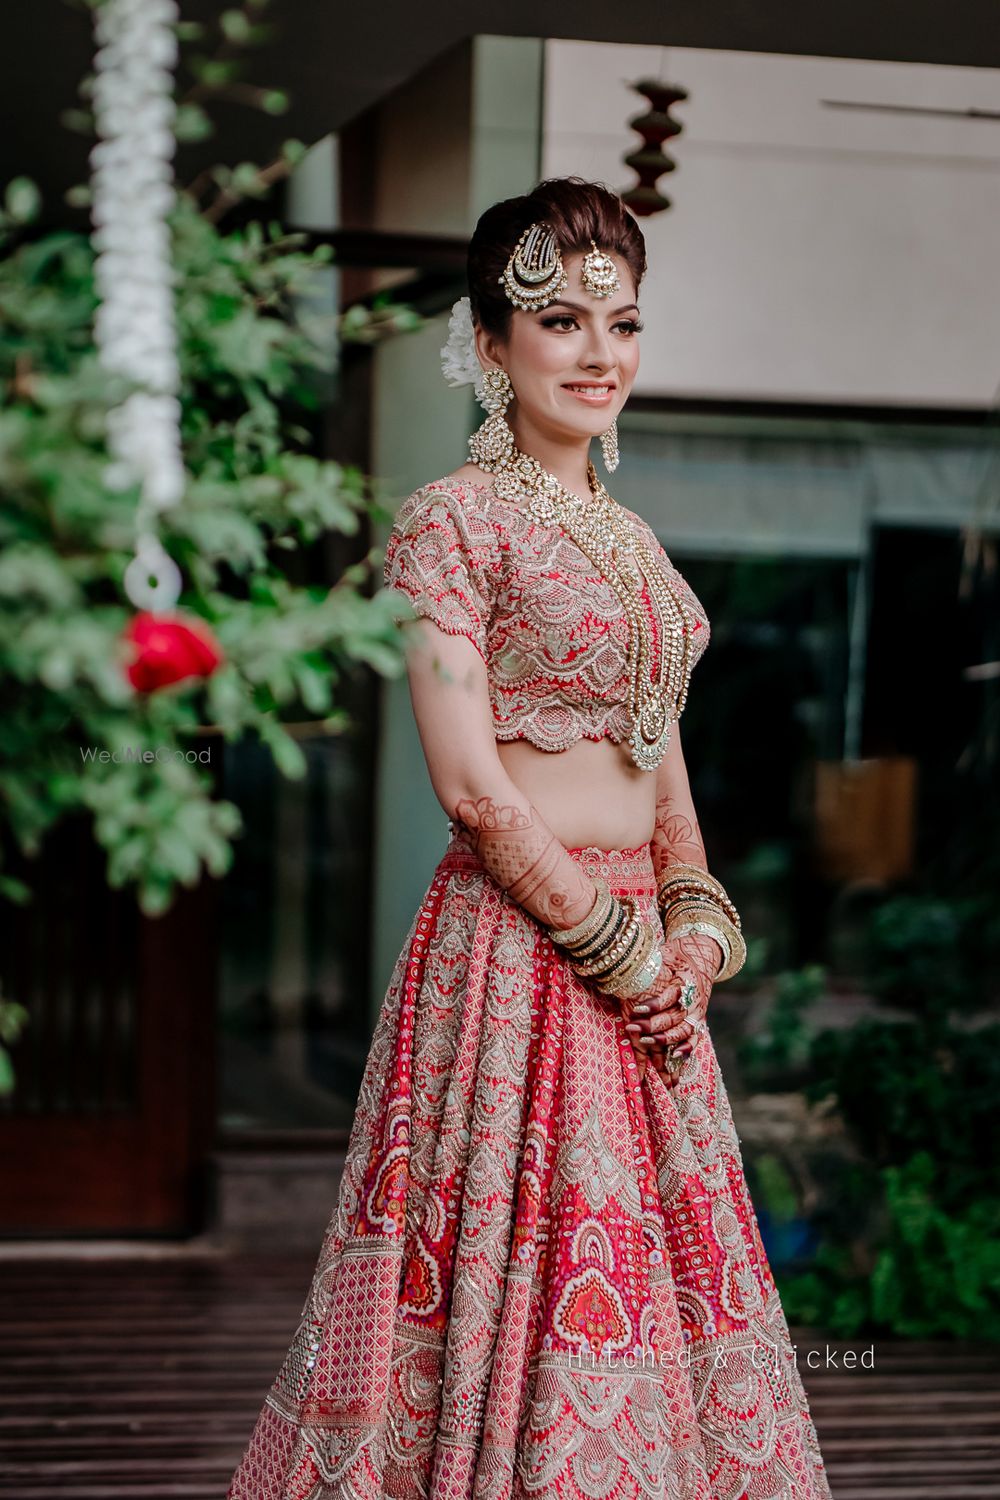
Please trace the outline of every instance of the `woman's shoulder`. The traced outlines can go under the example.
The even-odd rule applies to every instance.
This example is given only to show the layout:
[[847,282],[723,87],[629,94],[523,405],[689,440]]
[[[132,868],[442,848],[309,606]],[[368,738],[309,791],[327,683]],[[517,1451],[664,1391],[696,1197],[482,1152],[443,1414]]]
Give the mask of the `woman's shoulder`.
[[503,538],[498,528],[494,505],[490,503],[489,486],[460,469],[422,484],[398,505],[386,546],[385,577],[416,549],[424,559],[435,555],[443,558],[461,556],[472,569],[485,575],[498,573],[501,565]]
[[483,482],[479,472],[468,465],[463,468],[424,483],[408,495],[401,503],[397,511],[397,518],[411,514],[415,511],[442,503],[452,510],[465,512],[474,511],[485,512],[488,508],[487,501],[491,486]]
[[464,537],[481,543],[484,536],[489,535],[495,539],[500,518],[491,480],[470,464],[422,484],[403,500],[396,511],[394,529],[411,531],[427,523],[449,524]]

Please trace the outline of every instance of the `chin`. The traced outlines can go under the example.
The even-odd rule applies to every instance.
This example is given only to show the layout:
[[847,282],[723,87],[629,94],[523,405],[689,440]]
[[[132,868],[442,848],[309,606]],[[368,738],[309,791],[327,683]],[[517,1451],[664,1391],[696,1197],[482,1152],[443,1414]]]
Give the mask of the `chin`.
[[610,407],[602,411],[579,413],[576,421],[566,421],[566,413],[560,413],[560,424],[567,434],[582,438],[596,438],[607,430],[618,415],[617,411]]

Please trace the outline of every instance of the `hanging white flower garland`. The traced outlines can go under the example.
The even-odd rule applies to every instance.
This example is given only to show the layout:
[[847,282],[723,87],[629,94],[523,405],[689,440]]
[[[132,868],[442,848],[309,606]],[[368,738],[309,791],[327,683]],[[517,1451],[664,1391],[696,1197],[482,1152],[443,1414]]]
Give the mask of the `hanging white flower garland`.
[[136,608],[164,613],[177,604],[182,576],[157,536],[157,516],[180,500],[186,484],[180,440],[179,376],[173,301],[174,277],[167,217],[174,203],[172,160],[174,149],[173,70],[176,64],[178,7],[174,0],[106,0],[95,12],[96,43],[94,103],[98,142],[91,155],[96,286],[99,299],[94,332],[102,366],[137,383],[139,388],[109,415],[108,438],[113,461],[106,472],[106,482],[118,490],[139,483],[136,554],[125,573],[125,591]]

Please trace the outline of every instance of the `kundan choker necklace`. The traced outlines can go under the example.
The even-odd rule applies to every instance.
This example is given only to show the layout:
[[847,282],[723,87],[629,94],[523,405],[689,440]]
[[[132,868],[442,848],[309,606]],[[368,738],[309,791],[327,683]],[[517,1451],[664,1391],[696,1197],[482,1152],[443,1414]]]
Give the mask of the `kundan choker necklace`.
[[[474,463],[494,476],[494,489],[499,498],[526,501],[523,509],[541,524],[557,524],[604,576],[623,606],[629,625],[628,669],[629,683],[628,705],[633,725],[628,743],[633,762],[642,770],[655,770],[666,752],[672,726],[685,707],[691,672],[690,643],[694,617],[671,586],[655,554],[635,531],[622,507],[607,491],[589,462],[588,475],[591,497],[587,501],[567,489],[535,460],[515,447],[508,423],[499,418],[507,434],[499,432],[495,415],[475,434],[469,445]],[[643,575],[649,586],[660,646],[657,672],[652,678],[650,669],[656,657],[654,633],[643,605]]]

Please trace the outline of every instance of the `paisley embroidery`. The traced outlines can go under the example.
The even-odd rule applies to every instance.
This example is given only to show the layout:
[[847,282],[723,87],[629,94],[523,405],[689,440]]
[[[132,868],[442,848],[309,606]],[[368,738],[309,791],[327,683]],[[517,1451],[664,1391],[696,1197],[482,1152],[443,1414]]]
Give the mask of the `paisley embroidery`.
[[[709,1031],[701,1034],[676,1090],[651,1071],[640,1081],[618,1006],[580,981],[531,917],[498,888],[480,864],[463,829],[456,826],[397,959],[371,1044],[339,1193],[296,1333],[229,1488],[229,1500],[384,1500],[387,1496],[464,1500],[830,1500],[829,1485],[775,1284],[757,1230],[730,1107]],[[582,866],[655,916],[655,876],[649,847],[571,851]]]

